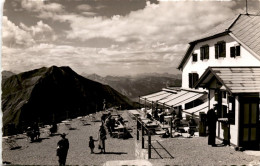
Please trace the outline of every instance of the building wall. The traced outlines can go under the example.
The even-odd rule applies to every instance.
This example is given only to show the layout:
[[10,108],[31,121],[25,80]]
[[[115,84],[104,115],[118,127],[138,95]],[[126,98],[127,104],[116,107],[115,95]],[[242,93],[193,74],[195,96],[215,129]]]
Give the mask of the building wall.
[[[192,72],[198,73],[200,77],[209,66],[260,66],[260,60],[257,59],[241,46],[240,49],[240,56],[235,58],[231,58],[230,55],[230,47],[240,44],[233,39],[233,38],[228,35],[225,36],[219,37],[218,38],[198,43],[194,48],[191,54],[194,53],[198,54],[197,60],[198,58],[197,62],[192,62],[192,56],[189,57],[187,61],[184,65],[183,67],[182,78],[182,88],[189,88],[189,82],[188,73],[194,73]],[[220,57],[217,59],[215,59],[215,44],[219,41],[225,41],[226,43],[226,58]],[[200,60],[200,47],[207,44],[208,46],[209,44],[209,59]]]

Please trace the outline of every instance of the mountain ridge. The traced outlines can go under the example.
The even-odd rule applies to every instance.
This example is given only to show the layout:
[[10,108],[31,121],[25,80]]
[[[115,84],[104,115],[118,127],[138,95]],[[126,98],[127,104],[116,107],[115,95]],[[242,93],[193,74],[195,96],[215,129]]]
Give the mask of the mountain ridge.
[[68,114],[72,117],[89,114],[102,109],[103,105],[103,101],[105,98],[107,107],[120,106],[124,109],[129,108],[133,108],[135,104],[130,100],[109,86],[88,79],[78,74],[69,67],[61,67],[53,66],[48,68],[44,67],[21,73],[12,76],[2,81],[2,98],[3,124],[4,128],[10,123],[14,123],[19,128],[35,121],[40,121],[46,123],[50,123],[55,115],[55,121],[60,121],[66,119]]
[[157,73],[143,73],[145,74],[141,74],[134,76],[107,76],[103,77],[96,74],[87,75],[83,74],[82,75],[87,78],[101,83],[104,84],[109,85],[113,88],[117,90],[117,91],[133,100],[137,101],[138,97],[159,91],[163,88],[170,87],[180,87],[181,85],[181,75],[173,75],[166,73],[161,74]]

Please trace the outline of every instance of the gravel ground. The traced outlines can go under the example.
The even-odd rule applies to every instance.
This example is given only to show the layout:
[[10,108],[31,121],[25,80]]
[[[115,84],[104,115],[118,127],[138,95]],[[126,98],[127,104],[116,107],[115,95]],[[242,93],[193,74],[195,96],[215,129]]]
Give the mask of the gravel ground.
[[[154,165],[229,165],[247,165],[253,161],[260,161],[260,157],[247,155],[243,152],[239,152],[228,146],[222,147],[212,147],[207,144],[207,137],[200,137],[186,138],[184,133],[184,137],[170,138],[163,139],[157,136],[152,136],[152,144],[163,158],[163,159],[152,149],[152,159],[148,160]],[[134,129],[131,133],[134,138],[126,139],[127,140],[107,137],[106,144],[106,148],[107,154],[98,154],[99,150],[97,148],[97,141],[95,150],[96,154],[90,154],[90,150],[88,146],[89,135],[97,139],[97,132],[101,123],[102,122],[91,122],[90,118],[87,120],[91,125],[83,126],[81,121],[77,119],[72,119],[72,127],[77,128],[74,130],[68,130],[64,124],[59,124],[59,133],[68,133],[67,137],[70,143],[70,147],[67,159],[67,164],[72,165],[103,165],[106,161],[117,160],[135,160],[135,122],[131,120],[126,112],[122,114],[124,118],[129,118],[129,123],[128,125]],[[17,165],[58,165],[58,158],[56,155],[56,149],[57,143],[60,138],[60,136],[49,137],[46,132],[41,134],[42,142],[29,143],[24,135],[19,135],[20,139],[16,139],[17,142],[22,148],[14,150],[9,150],[8,146],[3,142],[3,161],[7,161]],[[163,149],[164,148],[175,158],[170,158],[170,155]],[[99,119],[101,114],[94,115]],[[162,148],[158,143],[158,142],[164,147]]]
[[[98,145],[98,142],[95,142],[96,147],[94,151],[97,154],[90,154],[90,150],[88,146],[89,136],[93,136],[97,140],[97,133],[101,122],[91,122],[91,118],[88,118],[88,122],[92,125],[83,126],[82,122],[77,119],[73,119],[71,123],[73,128],[77,128],[74,130],[68,130],[64,124],[59,124],[59,133],[65,133],[69,134],[65,137],[69,138],[70,146],[68,153],[67,160],[66,164],[73,165],[101,165],[107,161],[114,160],[131,160],[135,159],[134,147],[134,138],[127,139],[123,140],[123,139],[112,138],[109,136],[107,136],[106,145],[106,154],[98,154],[100,150],[97,149]],[[58,158],[56,155],[56,151],[57,143],[60,139],[60,136],[49,137],[47,133],[41,133],[42,142],[37,142],[31,143],[22,135],[23,139],[16,139],[17,143],[23,148],[14,150],[9,150],[8,146],[3,142],[3,161],[11,162],[11,164],[28,165],[58,165]],[[96,114],[97,119],[100,119],[100,114]]]

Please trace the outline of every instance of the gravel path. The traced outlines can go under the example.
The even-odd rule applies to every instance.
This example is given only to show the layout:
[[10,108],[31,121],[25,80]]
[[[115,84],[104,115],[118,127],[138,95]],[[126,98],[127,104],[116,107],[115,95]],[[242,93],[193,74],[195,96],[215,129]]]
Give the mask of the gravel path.
[[[152,143],[153,145],[163,158],[162,160],[153,149],[152,152],[152,159],[148,159],[154,166],[161,165],[246,165],[253,161],[260,161],[260,157],[252,156],[248,155],[243,152],[239,152],[228,146],[222,147],[212,147],[207,145],[207,137],[199,137],[187,138],[181,137],[164,139],[157,136],[152,136]],[[67,137],[70,143],[70,147],[67,159],[67,164],[72,165],[103,165],[106,161],[119,160],[135,160],[135,121],[131,120],[125,111],[122,116],[129,119],[128,125],[134,129],[131,133],[134,138],[126,139],[126,140],[108,137],[106,141],[106,148],[107,154],[96,154],[100,151],[97,149],[98,143],[96,142],[95,154],[90,154],[90,150],[88,146],[89,135],[97,139],[97,132],[101,123],[102,122],[92,122],[89,117],[87,121],[92,125],[83,126],[82,122],[78,119],[73,119],[71,123],[75,130],[68,130],[64,124],[59,124],[59,133],[68,133]],[[11,162],[11,164],[24,165],[58,165],[58,158],[56,155],[56,146],[60,136],[49,137],[47,133],[42,133],[41,138],[43,139],[41,142],[29,143],[23,135],[19,135],[20,139],[16,139],[17,142],[22,148],[14,150],[9,150],[8,146],[3,142],[3,161]],[[158,143],[158,142],[166,149],[167,149],[174,158],[172,160],[163,148]],[[94,115],[99,119],[101,114]]]
[[[71,123],[73,128],[77,128],[74,130],[68,130],[64,124],[59,124],[59,133],[68,133],[67,137],[70,143],[70,147],[68,153],[67,160],[66,164],[73,165],[101,165],[107,161],[114,160],[131,160],[135,159],[134,148],[134,138],[127,139],[123,140],[124,139],[111,138],[108,134],[106,142],[106,154],[98,154],[98,147],[98,142],[95,142],[96,147],[94,151],[96,154],[90,154],[90,150],[88,146],[89,136],[93,136],[97,140],[97,133],[101,122],[91,122],[91,118],[89,118],[88,121],[91,125],[83,126],[82,122],[77,119],[73,119]],[[10,151],[4,142],[3,145],[3,161],[11,162],[11,164],[28,165],[58,165],[58,158],[56,155],[56,151],[57,143],[60,139],[60,136],[49,137],[47,133],[46,134],[42,133],[41,136],[42,140],[41,142],[29,143],[26,138],[22,139],[16,139],[17,143],[23,148]],[[100,120],[100,113],[95,116]]]

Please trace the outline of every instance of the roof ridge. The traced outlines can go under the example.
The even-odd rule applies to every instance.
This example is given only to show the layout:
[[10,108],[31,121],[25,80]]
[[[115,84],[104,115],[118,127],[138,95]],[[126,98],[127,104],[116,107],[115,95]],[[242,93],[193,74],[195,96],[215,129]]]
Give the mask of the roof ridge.
[[226,30],[227,31],[229,31],[237,21],[240,17],[242,14],[239,14],[236,18]]

